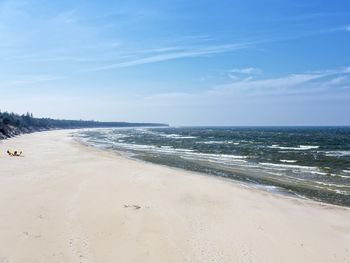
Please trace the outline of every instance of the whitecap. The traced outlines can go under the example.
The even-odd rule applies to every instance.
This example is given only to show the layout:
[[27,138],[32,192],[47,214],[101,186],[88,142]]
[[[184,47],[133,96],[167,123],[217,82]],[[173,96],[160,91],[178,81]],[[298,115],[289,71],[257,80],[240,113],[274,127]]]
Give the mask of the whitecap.
[[300,145],[299,148],[302,149],[308,150],[309,149],[318,149],[319,147],[319,146],[305,145]]
[[295,163],[298,161],[296,160],[280,160],[280,162],[287,163]]
[[317,167],[307,166],[294,165],[288,164],[282,164],[268,163],[260,162],[259,164],[263,166],[271,167],[282,168],[291,168],[296,169],[313,170],[317,170]]
[[324,152],[326,156],[333,157],[339,157],[350,156],[350,151],[338,150],[340,151],[326,151]]
[[205,141],[201,142],[197,142],[197,144],[224,144],[227,142],[225,141]]
[[337,174],[326,174],[331,176],[334,177],[340,177],[346,179],[350,179],[350,176],[343,175]]
[[208,141],[196,142],[198,144],[230,144],[239,145],[239,143],[238,142],[228,141],[216,141],[210,140],[212,141]]
[[289,150],[304,150],[317,149],[320,147],[318,146],[314,146],[300,145],[297,147],[291,147],[275,145],[270,145],[272,146],[268,146],[266,147],[274,149]]
[[324,182],[315,181],[315,183],[320,184],[326,186],[332,186],[340,188],[350,188],[350,186],[346,185],[342,185],[330,183]]
[[184,136],[177,134],[169,134],[159,133],[158,135],[168,138],[179,139],[194,139],[198,137],[192,136]]

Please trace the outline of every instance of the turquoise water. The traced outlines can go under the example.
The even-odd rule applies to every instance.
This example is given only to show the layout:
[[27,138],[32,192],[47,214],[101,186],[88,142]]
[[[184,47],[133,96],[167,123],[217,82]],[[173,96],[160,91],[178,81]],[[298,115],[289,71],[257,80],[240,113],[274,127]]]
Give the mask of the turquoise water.
[[89,145],[124,152],[132,157],[152,162],[223,177],[244,182],[254,187],[264,188],[270,191],[292,194],[311,199],[339,205],[350,206],[350,127],[273,127],[204,127],[186,127],[184,128],[148,128],[90,130],[79,133],[78,137]]

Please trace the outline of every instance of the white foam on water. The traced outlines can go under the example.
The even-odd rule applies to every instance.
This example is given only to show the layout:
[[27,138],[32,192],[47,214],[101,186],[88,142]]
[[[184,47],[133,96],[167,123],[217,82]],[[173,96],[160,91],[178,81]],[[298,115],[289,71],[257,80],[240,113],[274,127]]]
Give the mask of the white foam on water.
[[228,165],[230,164],[245,163],[246,161],[244,156],[229,155],[221,154],[209,154],[203,153],[194,152],[190,153],[182,154],[180,157],[184,159],[196,160],[201,161],[206,161],[224,164]]
[[260,162],[259,164],[263,166],[273,167],[282,168],[290,168],[304,170],[317,170],[317,167],[307,166],[294,165],[288,164],[280,164],[268,163]]
[[317,149],[320,147],[318,146],[304,145],[300,145],[299,148],[305,150],[313,149]]
[[349,193],[345,191],[337,190],[335,190],[333,191],[339,194],[346,195],[350,195],[350,193]]
[[191,149],[187,149],[177,148],[174,150],[177,152],[186,152],[190,153],[195,152],[195,151]]
[[211,140],[213,141],[209,141],[195,142],[198,144],[230,144],[239,145],[239,143],[238,142],[230,141],[224,140],[226,141],[215,141]]
[[296,160],[280,160],[280,162],[287,163],[295,163],[298,161]]
[[312,174],[324,175],[328,175],[327,174],[326,172],[314,171],[308,171]]
[[244,156],[235,155],[221,154],[213,154],[201,153],[197,153],[198,155],[203,156],[211,157],[222,158],[239,159],[246,159],[246,157]]
[[332,186],[340,188],[350,188],[350,186],[344,185],[342,185],[330,183],[315,181],[314,181],[315,183],[326,186]]
[[130,136],[123,134],[112,134],[114,135],[110,135],[109,138],[115,140],[125,138],[129,138]]
[[194,139],[198,137],[192,136],[184,136],[176,134],[169,134],[159,133],[158,135],[162,136],[163,137],[175,139]]
[[175,148],[171,146],[160,146],[160,147],[148,145],[133,144],[123,143],[114,143],[114,145],[119,146],[125,148],[137,150],[147,150],[153,152],[167,153],[174,154],[181,154],[180,158],[181,157],[191,157],[191,159],[196,159],[201,160],[205,159],[218,160],[218,161],[223,160],[223,161],[234,160],[245,162],[246,157],[244,156],[235,155],[221,154],[215,154],[203,153],[197,152],[191,149]]
[[175,149],[171,146],[160,146],[161,148],[166,149]]
[[326,174],[331,176],[334,177],[340,177],[346,179],[350,179],[350,176],[348,176],[337,174]]
[[110,143],[102,142],[86,141],[84,142],[87,143],[87,144],[100,149],[111,147],[111,144]]
[[195,142],[198,144],[225,144],[228,142],[224,141],[206,141],[202,142]]
[[293,176],[289,176],[284,173],[279,173],[268,171],[270,172],[266,172],[270,175],[278,176],[285,180],[288,179],[290,179],[294,181],[307,181],[306,179],[294,177]]
[[350,156],[350,151],[344,151],[338,150],[340,151],[326,151],[324,152],[326,156],[333,157],[339,157]]
[[265,185],[260,184],[257,184],[250,186],[256,189],[261,189],[265,190],[269,192],[274,192],[278,191],[285,192],[285,189],[282,188],[277,186]]
[[257,169],[261,168],[261,166],[251,163],[245,163],[247,164],[242,164],[242,167],[253,168],[259,168]]
[[135,144],[125,143],[114,143],[115,146],[120,146],[118,147],[125,148],[131,150],[137,150],[153,152],[166,153],[174,154],[175,153],[191,153],[195,151],[193,150],[189,149],[175,148],[171,147],[173,146],[159,146],[161,147],[150,145]]
[[270,145],[272,146],[268,146],[266,147],[274,149],[289,150],[296,150],[301,151],[306,150],[317,149],[320,147],[318,146],[314,146],[300,145],[297,147],[291,147],[275,145]]
[[156,148],[155,146],[149,145],[135,144],[125,143],[113,142],[113,145],[122,147],[123,148],[139,150],[147,150]]
[[[297,174],[301,172],[302,173],[311,174],[309,175],[315,174],[325,176],[328,174],[326,172],[322,172],[318,167],[309,166],[305,166],[289,164],[285,164],[265,163],[260,163],[258,164],[262,166],[260,168],[268,170],[277,171],[285,171],[283,172],[289,171]],[[286,173],[285,176],[287,176]]]

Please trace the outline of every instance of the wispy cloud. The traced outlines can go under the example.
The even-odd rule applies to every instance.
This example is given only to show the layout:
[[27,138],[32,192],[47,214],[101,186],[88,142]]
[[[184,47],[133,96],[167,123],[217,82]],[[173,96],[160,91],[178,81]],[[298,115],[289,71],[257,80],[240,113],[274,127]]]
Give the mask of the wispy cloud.
[[[257,37],[253,31],[239,35],[240,39],[250,39],[250,41],[235,41],[237,35],[231,34],[227,39],[214,31],[193,29],[188,31],[184,30],[175,31],[167,35],[161,30],[159,34],[151,35],[134,35],[128,32],[133,27],[127,27],[120,30],[111,30],[104,27],[110,23],[116,24],[131,20],[139,22],[139,16],[146,21],[162,14],[162,10],[145,5],[141,8],[127,4],[119,9],[91,12],[85,12],[77,5],[67,4],[65,8],[54,6],[50,14],[45,14],[45,7],[41,7],[37,4],[28,4],[28,1],[13,0],[0,3],[0,29],[1,45],[8,46],[1,51],[2,62],[1,67],[6,68],[10,62],[21,64],[22,68],[26,67],[29,75],[35,67],[36,72],[44,72],[50,68],[52,76],[27,78],[17,78],[5,82],[8,86],[35,83],[59,79],[55,75],[65,75],[69,70],[69,75],[79,74],[83,72],[94,72],[131,67],[181,59],[202,57],[235,52],[241,50],[263,47],[271,44],[305,38],[316,35],[329,34],[340,31],[350,31],[350,25],[341,24],[335,27],[312,29],[308,28],[303,31],[291,33],[278,28],[273,36],[266,35]],[[315,81],[325,77],[326,72],[307,72],[300,74],[292,74],[278,78],[270,79],[261,79],[261,69],[255,67],[233,68],[223,74],[230,76],[233,82],[212,90],[230,91],[279,88],[294,87]],[[331,13],[319,12],[320,13],[305,14],[287,18],[292,21],[301,21],[336,15]],[[343,83],[346,79],[336,75],[332,83]],[[144,27],[157,25],[145,23]],[[350,67],[343,71],[350,72]]]
[[249,67],[245,68],[240,68],[232,69],[228,71],[228,77],[233,80],[235,81],[242,80],[243,75],[244,76],[243,80],[246,81],[253,80],[251,79],[255,78],[253,77],[262,73],[262,70],[258,68],[252,67]]
[[13,80],[0,80],[0,83],[1,87],[11,87],[22,86],[39,83],[42,82],[48,82],[62,79],[66,78],[62,76],[44,75],[24,75],[20,76],[13,76],[11,79]]
[[261,69],[252,67],[247,67],[249,68],[240,68],[232,69],[228,72],[232,73],[247,74],[251,75],[252,74],[261,74]]
[[271,18],[272,21],[283,22],[296,22],[311,21],[313,20],[330,18],[346,16],[348,15],[347,13],[333,12],[334,13],[328,12],[319,12],[315,13],[307,13],[291,16],[286,16],[275,18]]
[[264,97],[273,95],[288,96],[288,94],[316,93],[320,91],[320,95],[324,92],[336,92],[336,87],[346,87],[350,88],[349,72],[349,67],[343,67],[337,69],[317,71],[310,71],[302,73],[290,74],[281,77],[273,78],[247,79],[237,81],[227,84],[215,87],[207,92],[213,95],[224,96],[262,96]]
[[[112,22],[116,24],[124,20],[134,20],[139,21],[137,17],[150,18],[161,15],[162,11],[152,7],[145,6],[134,8],[133,4],[124,6],[119,9],[102,12],[91,18],[87,14],[83,14],[79,8],[75,6],[63,10],[59,9],[54,15],[50,15],[51,19],[44,15],[38,15],[33,7],[29,12],[24,1],[6,1],[0,10],[5,16],[4,30],[5,34],[0,45],[5,45],[11,50],[3,50],[7,61],[12,60],[22,62],[71,62],[70,71],[76,66],[77,72],[101,71],[142,65],[185,58],[193,58],[224,53],[229,53],[239,50],[251,48],[266,44],[286,41],[308,37],[313,35],[330,33],[335,31],[344,30],[344,26],[335,28],[315,30],[293,35],[283,36],[281,32],[278,36],[272,37],[267,36],[259,39],[254,38],[250,41],[236,43],[232,40],[219,41],[219,37],[201,32],[197,34],[175,34],[167,39],[173,43],[164,44],[164,38],[156,37],[147,43],[138,43],[133,40],[133,47],[127,48],[124,42],[123,35],[127,35],[128,28],[121,34],[112,30],[105,30],[104,23],[108,24]],[[258,69],[246,68],[233,70],[231,74],[245,74],[256,75]],[[306,19],[332,14],[318,13],[303,15],[294,19]],[[43,51],[38,48],[42,43],[38,43],[38,39],[45,43]],[[32,22],[22,31],[27,20]],[[81,69],[81,62],[86,62],[85,69]],[[35,56],[23,58],[29,52]],[[18,28],[11,26],[16,23],[20,24]],[[34,50],[26,49],[32,46]],[[237,77],[231,75],[232,80]],[[100,23],[94,23],[90,21],[97,21]],[[36,28],[40,25],[40,31]],[[18,44],[20,48],[14,48]]]
[[246,80],[240,81],[225,85],[216,89],[224,91],[232,90],[231,91],[238,89],[244,90],[263,89],[286,88],[299,85],[327,76],[327,73],[323,74],[293,74],[282,77],[276,78],[267,79],[251,80]]
[[193,93],[181,93],[175,92],[155,94],[145,98],[145,101],[152,103],[160,103],[165,105],[168,103],[208,104],[209,103],[231,103],[236,100],[243,101],[254,98],[262,100],[267,97],[272,98],[276,96],[278,99],[283,98],[288,98],[292,95],[299,95],[304,94],[317,97],[323,96],[329,96],[329,93],[337,94],[337,90],[344,92],[347,91],[350,96],[350,72],[349,67],[335,69],[311,72],[309,71],[304,73],[290,74],[283,76],[274,78],[246,79],[214,87],[201,92]]
[[[178,59],[183,58],[197,57],[209,55],[214,54],[230,52],[241,49],[248,48],[250,44],[246,43],[247,44],[238,44],[218,45],[202,47],[194,47],[190,48],[188,47],[185,49],[177,51],[172,51],[177,49],[173,47],[169,49],[165,48],[162,48],[158,50],[153,55],[126,61],[114,63],[98,67],[91,68],[83,71],[98,71],[118,68],[122,68],[140,65],[148,64],[165,61]],[[170,52],[166,52],[164,51],[170,50]]]
[[58,56],[54,57],[50,56],[41,56],[26,55],[22,56],[16,56],[4,57],[3,60],[6,61],[19,63],[46,62],[84,62],[84,63],[88,62],[92,62],[101,61],[101,59],[93,58],[76,57],[64,56]]
[[[311,31],[293,35],[272,37],[261,39],[256,39],[246,42],[234,43],[214,44],[210,43],[214,38],[207,36],[204,37],[200,36],[186,37],[181,40],[187,40],[195,39],[197,42],[202,40],[205,42],[199,42],[195,44],[188,42],[184,42],[179,45],[161,46],[156,48],[136,49],[124,52],[121,49],[119,54],[129,54],[134,59],[123,61],[119,61],[95,67],[88,68],[82,71],[92,72],[93,71],[99,71],[136,66],[184,58],[190,58],[201,57],[209,55],[224,53],[231,53],[239,50],[251,48],[261,45],[283,42],[294,40],[296,40],[318,35],[327,34],[344,30],[344,27],[335,27],[333,28],[328,28]],[[247,74],[256,75],[262,72],[257,68],[249,67],[251,68],[234,69],[229,73]],[[236,77],[231,74],[230,78],[234,79]],[[143,54],[149,54],[149,56],[141,55]]]

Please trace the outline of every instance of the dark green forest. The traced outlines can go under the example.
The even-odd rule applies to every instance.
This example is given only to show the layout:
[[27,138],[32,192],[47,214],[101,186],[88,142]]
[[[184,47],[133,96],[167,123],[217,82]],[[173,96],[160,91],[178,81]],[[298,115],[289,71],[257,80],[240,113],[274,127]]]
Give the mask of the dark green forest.
[[167,126],[166,124],[158,123],[139,123],[117,122],[100,122],[96,121],[76,120],[63,120],[47,118],[36,118],[30,113],[25,114],[21,115],[13,113],[3,112],[0,111],[0,139],[3,139],[15,136],[24,133],[28,133],[37,131],[41,131],[55,129],[64,129],[87,128],[99,128],[104,127],[108,128],[119,127],[135,127],[158,126]]

